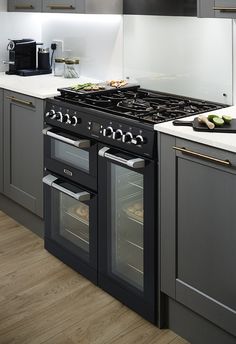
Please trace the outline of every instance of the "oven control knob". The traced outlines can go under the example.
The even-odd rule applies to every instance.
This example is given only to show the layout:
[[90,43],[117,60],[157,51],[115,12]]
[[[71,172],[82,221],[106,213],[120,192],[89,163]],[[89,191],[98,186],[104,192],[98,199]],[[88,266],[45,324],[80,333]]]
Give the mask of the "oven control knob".
[[123,138],[123,142],[127,143],[131,143],[133,138],[133,134],[131,132],[127,132],[124,136],[123,134],[122,140]]
[[69,114],[64,114],[62,118],[62,122],[68,124],[70,124],[70,118]]
[[48,117],[52,119],[54,119],[56,117],[56,113],[54,109],[51,109],[50,111],[46,113],[46,117]]
[[78,120],[76,116],[72,116],[70,119],[71,123],[72,126],[76,126],[78,122]]
[[60,122],[62,122],[63,117],[62,112],[56,112],[56,114],[54,115],[56,115],[55,119]]
[[123,134],[123,133],[121,129],[117,129],[113,134],[113,139],[114,139],[118,140],[122,138]]
[[103,136],[110,137],[111,137],[114,131],[112,127],[110,126],[107,127],[107,128],[103,130]]
[[142,145],[144,143],[144,139],[142,135],[137,135],[136,137],[132,139],[132,143],[136,145]]

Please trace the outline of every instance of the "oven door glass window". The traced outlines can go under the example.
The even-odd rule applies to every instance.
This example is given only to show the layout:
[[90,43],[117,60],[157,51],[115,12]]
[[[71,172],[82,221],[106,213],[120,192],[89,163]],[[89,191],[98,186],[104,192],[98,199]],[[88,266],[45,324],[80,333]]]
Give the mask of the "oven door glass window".
[[58,140],[51,140],[51,157],[56,160],[83,171],[89,173],[90,166],[89,165],[89,152],[83,149],[70,145]]
[[60,193],[60,228],[59,230],[60,236],[70,241],[75,245],[85,251],[89,253],[89,206],[81,202],[77,201],[63,193]]
[[90,207],[90,201],[79,201],[65,193],[60,191],[53,188],[51,189],[52,197],[52,214],[51,237],[61,245],[76,256],[78,256],[87,262],[89,262],[91,253],[90,250],[90,244],[91,240],[90,236],[91,228],[90,218],[91,220]]
[[144,175],[128,169],[112,163],[111,162],[110,167],[111,176],[110,180],[111,200],[111,216],[110,220],[111,226],[111,273],[130,284],[141,291],[144,289],[144,206],[143,202],[144,196],[143,189],[144,179]]

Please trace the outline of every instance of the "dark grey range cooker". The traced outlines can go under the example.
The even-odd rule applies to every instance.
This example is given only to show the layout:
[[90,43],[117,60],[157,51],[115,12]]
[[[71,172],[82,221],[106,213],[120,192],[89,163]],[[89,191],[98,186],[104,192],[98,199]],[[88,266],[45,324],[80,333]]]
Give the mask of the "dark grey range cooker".
[[61,95],[52,99],[47,99],[45,116],[44,143],[45,161],[44,194],[45,216],[45,248],[50,252],[153,323],[157,323],[157,287],[158,266],[157,262],[158,204],[158,177],[157,140],[154,124],[161,122],[209,111],[222,107],[222,105],[195,99],[187,99],[183,97],[141,89],[137,86],[131,86],[126,88],[93,92],[76,92],[71,89],[60,89]]

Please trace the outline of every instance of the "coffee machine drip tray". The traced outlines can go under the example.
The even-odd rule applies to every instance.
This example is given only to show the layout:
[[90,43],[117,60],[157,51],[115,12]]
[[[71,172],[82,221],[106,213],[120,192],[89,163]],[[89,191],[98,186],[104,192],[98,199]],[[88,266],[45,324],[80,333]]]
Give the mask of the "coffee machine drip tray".
[[[41,69],[20,69],[22,70],[17,70],[14,74],[22,76],[32,76],[37,75],[50,74],[52,73],[52,69],[45,69],[47,70]],[[10,72],[9,74],[11,74]]]

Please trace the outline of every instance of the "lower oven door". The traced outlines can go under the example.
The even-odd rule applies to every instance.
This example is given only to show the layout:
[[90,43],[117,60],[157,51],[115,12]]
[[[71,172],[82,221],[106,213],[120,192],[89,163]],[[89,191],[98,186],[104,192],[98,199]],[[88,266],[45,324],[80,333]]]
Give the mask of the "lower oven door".
[[43,178],[44,186],[45,222],[45,247],[47,250],[91,280],[95,283],[97,282],[97,196],[79,187],[53,175],[49,174]]
[[75,182],[94,190],[98,189],[97,188],[97,143],[88,139],[80,138],[64,132],[56,128],[48,127],[43,130],[44,136],[44,155],[45,159],[44,163],[46,168],[67,178]]
[[156,221],[156,211],[157,207],[155,199],[156,184],[155,163],[152,161],[137,157],[131,156],[116,149],[102,146],[99,147],[99,177],[98,175],[99,209],[99,285],[104,289],[132,308],[150,321],[155,323],[156,319],[156,279],[157,272],[155,255],[157,230],[155,226]]

